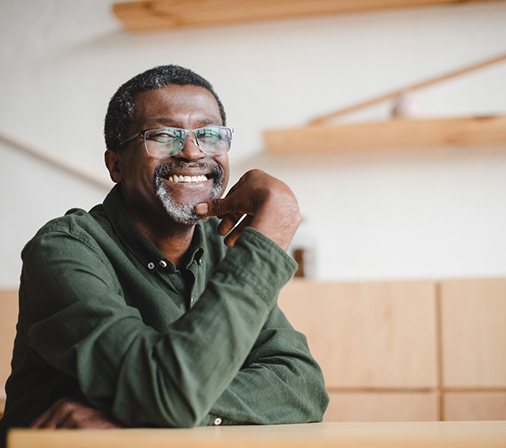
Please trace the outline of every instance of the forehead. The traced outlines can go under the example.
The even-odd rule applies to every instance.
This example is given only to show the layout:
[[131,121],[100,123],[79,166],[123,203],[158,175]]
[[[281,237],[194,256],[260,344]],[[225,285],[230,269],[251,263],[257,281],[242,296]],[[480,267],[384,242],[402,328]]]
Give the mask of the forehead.
[[161,119],[177,121],[191,120],[216,122],[221,124],[221,117],[219,107],[215,98],[211,92],[203,87],[190,85],[170,85],[162,88],[149,90],[137,93],[135,98],[134,121],[138,122],[155,121]]

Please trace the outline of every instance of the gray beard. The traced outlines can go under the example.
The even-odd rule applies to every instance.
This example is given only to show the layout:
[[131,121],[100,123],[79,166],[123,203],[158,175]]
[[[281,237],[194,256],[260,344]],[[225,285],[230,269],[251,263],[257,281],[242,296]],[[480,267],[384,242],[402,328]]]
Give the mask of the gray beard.
[[[202,201],[187,202],[183,204],[176,203],[171,196],[165,184],[164,175],[172,169],[187,165],[183,162],[176,161],[166,164],[161,164],[155,169],[154,182],[156,194],[160,200],[167,213],[172,220],[177,223],[187,225],[194,225],[203,219],[195,211],[195,206]],[[219,198],[221,194],[224,185],[224,175],[223,168],[216,163],[203,162],[205,163],[192,163],[193,166],[197,165],[205,169],[211,169],[213,178],[213,184],[210,195],[211,200]]]

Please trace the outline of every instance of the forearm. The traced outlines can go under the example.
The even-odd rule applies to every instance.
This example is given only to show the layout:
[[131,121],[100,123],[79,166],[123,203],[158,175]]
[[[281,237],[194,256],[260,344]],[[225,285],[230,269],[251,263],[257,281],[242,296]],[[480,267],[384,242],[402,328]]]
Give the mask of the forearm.
[[[224,424],[271,424],[321,421],[328,402],[328,398],[321,370],[311,355],[304,336],[292,329],[279,308],[275,307],[266,326],[263,330],[245,365],[213,406],[208,417],[210,421],[217,417],[221,418]],[[276,327],[269,327],[274,323]]]

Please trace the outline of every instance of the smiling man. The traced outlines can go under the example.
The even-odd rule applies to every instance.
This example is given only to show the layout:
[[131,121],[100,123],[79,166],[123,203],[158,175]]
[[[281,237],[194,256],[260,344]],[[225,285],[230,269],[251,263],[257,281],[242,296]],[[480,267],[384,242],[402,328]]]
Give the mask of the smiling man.
[[309,352],[304,336],[293,329],[277,305],[278,292],[294,273],[296,263],[285,253],[301,220],[296,200],[287,185],[257,169],[244,174],[222,199],[229,177],[228,153],[233,133],[226,125],[225,110],[209,82],[191,71],[177,66],[161,66],[140,74],[123,85],[111,99],[105,122],[106,164],[115,186],[102,204],[87,212],[75,209],[45,225],[23,250],[23,268],[20,290],[20,313],[2,430],[18,426],[94,428],[122,426],[185,427],[198,425],[287,423],[320,421],[328,402],[321,371]]

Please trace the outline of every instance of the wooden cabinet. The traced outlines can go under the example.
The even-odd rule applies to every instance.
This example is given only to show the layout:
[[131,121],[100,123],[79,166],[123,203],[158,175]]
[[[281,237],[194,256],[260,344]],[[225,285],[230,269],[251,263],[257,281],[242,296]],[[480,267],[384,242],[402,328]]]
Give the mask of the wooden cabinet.
[[280,298],[280,304],[294,326],[306,334],[311,350],[323,369],[331,400],[326,417],[326,421],[364,421],[483,420],[506,419],[506,279],[462,279],[437,282],[421,281],[364,282],[356,283],[328,283],[294,280],[283,289]]
[[2,415],[5,403],[5,393],[4,386],[7,379],[10,374],[10,364],[15,334],[15,328],[17,320],[18,310],[18,294],[17,290],[0,290],[0,416]]

